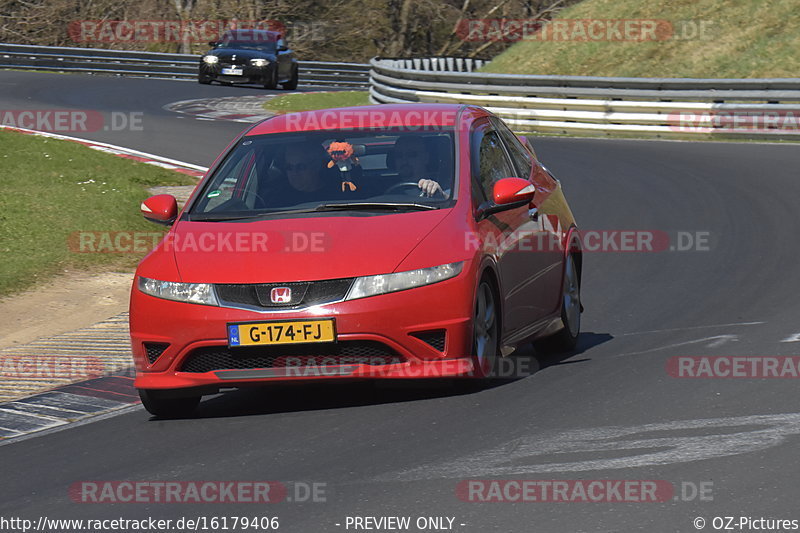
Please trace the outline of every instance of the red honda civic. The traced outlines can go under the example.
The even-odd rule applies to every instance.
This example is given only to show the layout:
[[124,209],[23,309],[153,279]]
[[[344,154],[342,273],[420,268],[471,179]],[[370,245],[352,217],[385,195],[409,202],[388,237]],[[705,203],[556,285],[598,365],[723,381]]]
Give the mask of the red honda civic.
[[163,240],[138,266],[131,293],[130,326],[137,387],[146,410],[157,416],[181,416],[192,412],[202,396],[228,388],[297,380],[425,378],[492,378],[496,361],[524,343],[545,338],[552,348],[566,351],[575,347],[580,328],[580,285],[582,254],[576,225],[557,179],[540,163],[524,138],[516,137],[502,121],[483,108],[464,105],[406,104],[333,109],[283,115],[267,119],[246,130],[218,157],[180,212],[172,195],[157,195],[141,204],[144,217],[172,227]]

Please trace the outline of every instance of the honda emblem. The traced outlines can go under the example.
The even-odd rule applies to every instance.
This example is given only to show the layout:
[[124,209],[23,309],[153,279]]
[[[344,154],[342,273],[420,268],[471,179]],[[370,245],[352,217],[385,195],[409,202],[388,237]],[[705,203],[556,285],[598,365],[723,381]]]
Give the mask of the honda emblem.
[[276,304],[285,303],[289,303],[292,297],[291,288],[287,287],[276,287],[271,289],[270,294],[270,299],[272,303]]

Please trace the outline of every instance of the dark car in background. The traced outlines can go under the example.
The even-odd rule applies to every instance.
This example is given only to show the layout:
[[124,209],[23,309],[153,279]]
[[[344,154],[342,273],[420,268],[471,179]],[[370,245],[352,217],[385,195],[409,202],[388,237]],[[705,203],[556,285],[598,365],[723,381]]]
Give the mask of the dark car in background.
[[298,83],[298,63],[286,42],[278,32],[263,30],[230,30],[223,35],[220,40],[209,43],[213,48],[200,59],[198,81],[202,84],[210,84],[213,80],[224,84],[245,83],[262,85],[265,89],[276,89],[279,83],[284,90],[295,90]]

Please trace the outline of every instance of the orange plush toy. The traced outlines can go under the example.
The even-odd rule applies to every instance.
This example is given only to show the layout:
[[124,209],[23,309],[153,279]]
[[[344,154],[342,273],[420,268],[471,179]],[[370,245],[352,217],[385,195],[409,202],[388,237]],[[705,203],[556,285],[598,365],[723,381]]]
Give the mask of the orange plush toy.
[[331,168],[336,165],[340,172],[342,180],[342,191],[348,190],[352,192],[358,189],[349,176],[352,167],[359,164],[358,158],[354,156],[353,146],[347,142],[332,142],[327,150],[331,160],[326,167]]

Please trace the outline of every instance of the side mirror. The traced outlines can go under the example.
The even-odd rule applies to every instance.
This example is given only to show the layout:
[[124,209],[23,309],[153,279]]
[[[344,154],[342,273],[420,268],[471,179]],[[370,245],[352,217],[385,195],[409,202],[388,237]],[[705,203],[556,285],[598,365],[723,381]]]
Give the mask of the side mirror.
[[217,41],[212,41],[208,42],[208,43],[210,47],[214,48],[220,43]]
[[476,215],[477,221],[485,218],[492,214],[511,209],[528,205],[533,200],[535,193],[535,186],[529,181],[525,179],[513,177],[500,179],[494,184],[492,194],[492,202],[484,202],[478,209]]
[[142,202],[140,208],[143,215],[147,220],[164,225],[171,225],[177,217],[178,211],[177,202],[174,196],[167,194],[159,194],[151,197]]
[[530,203],[533,199],[536,190],[534,185],[529,181],[521,178],[509,177],[497,181],[493,187],[493,199],[495,204],[500,205],[506,205],[514,203]]
[[277,46],[277,51],[279,52],[283,52],[288,50],[290,48],[284,44],[282,44]]

